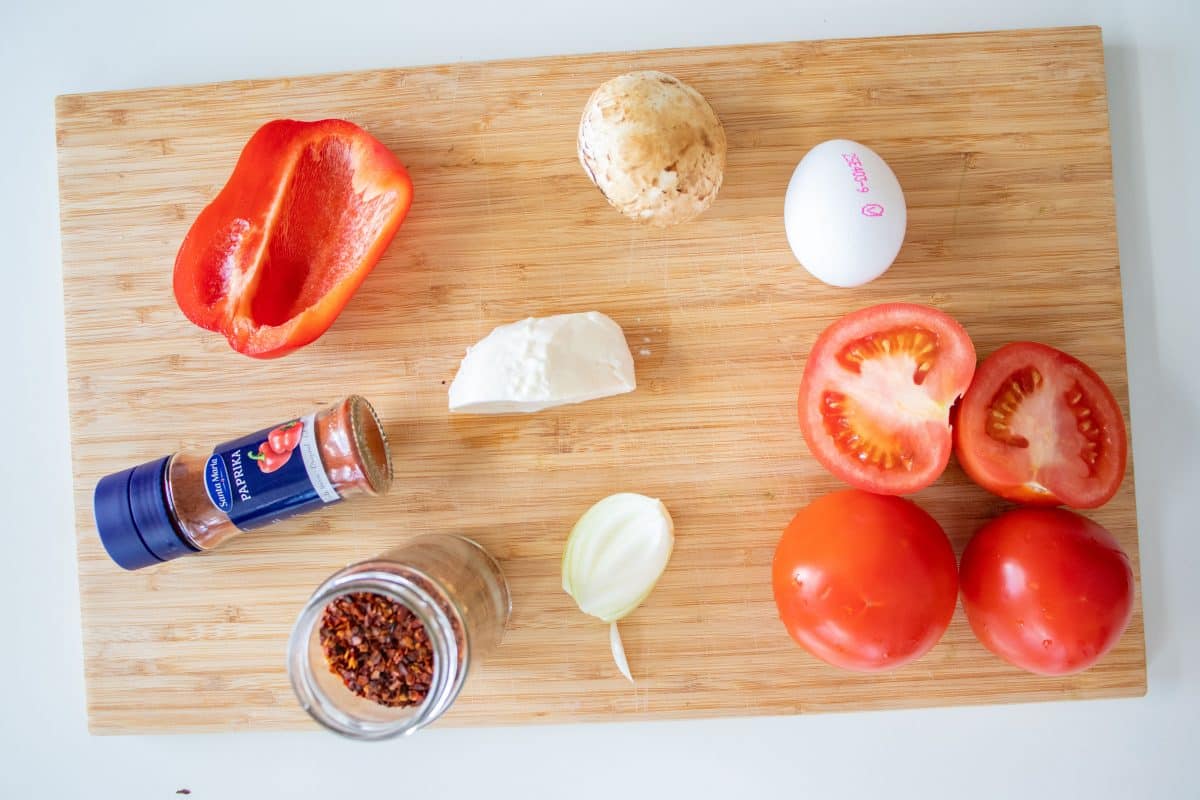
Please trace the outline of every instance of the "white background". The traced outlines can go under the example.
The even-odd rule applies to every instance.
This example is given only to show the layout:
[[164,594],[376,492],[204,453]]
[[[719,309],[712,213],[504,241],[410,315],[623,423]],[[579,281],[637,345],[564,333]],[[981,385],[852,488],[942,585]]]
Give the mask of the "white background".
[[[1195,302],[1200,286],[1200,138],[1200,2],[1021,0],[978,4],[978,10],[947,10],[945,0],[725,0],[600,0],[592,3],[468,0],[429,2],[327,0],[41,3],[0,0],[0,327],[6,344],[0,414],[3,422],[0,625],[0,798],[167,798],[186,786],[194,798],[391,797],[749,797],[762,794],[802,797],[1200,797],[1194,766],[1200,735],[1200,578],[1200,531],[1190,511],[1198,481],[1200,328]],[[358,746],[321,733],[91,738],[86,732],[71,504],[52,99],[59,93],[559,53],[1094,23],[1104,28],[1127,333],[1150,688],[1145,699],[806,717],[470,730],[428,730],[408,741]]]

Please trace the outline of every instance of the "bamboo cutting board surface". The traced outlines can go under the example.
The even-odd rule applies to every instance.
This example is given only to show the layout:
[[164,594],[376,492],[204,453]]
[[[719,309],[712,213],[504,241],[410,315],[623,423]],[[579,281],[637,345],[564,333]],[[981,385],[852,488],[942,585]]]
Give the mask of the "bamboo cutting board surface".
[[[1141,603],[1118,647],[1096,667],[1072,678],[1035,677],[1003,664],[975,641],[959,608],[943,641],[920,661],[889,674],[855,675],[824,666],[792,643],[776,617],[768,570],[778,535],[800,506],[840,485],[811,457],[796,425],[795,396],[807,352],[822,328],[847,311],[884,301],[915,301],[943,308],[966,325],[982,358],[1010,339],[1035,338],[1069,351],[1094,367],[1129,409],[1101,35],[1096,27],[1011,32],[777,44],[517,60],[59,97],[57,104],[64,275],[78,549],[89,723],[101,733],[312,727],[289,692],[284,649],[291,623],[310,592],[331,572],[419,533],[446,531],[471,535],[497,556],[512,583],[512,624],[498,654],[474,675],[442,725],[763,714],[1139,695],[1146,687]],[[310,347],[277,361],[254,362],[183,319],[170,292],[174,254],[190,223],[228,177],[242,145],[262,122],[280,118],[349,118],[372,132],[408,165],[416,187],[413,211],[386,255],[330,331]],[[99,476],[186,447],[213,444],[327,404],[353,391],[368,396],[384,416],[398,469],[393,492],[385,499],[343,505],[247,535],[212,553],[129,574],[110,563],[95,534],[90,495]],[[651,67],[673,73],[706,94],[730,137],[726,179],[715,206],[697,221],[665,231],[639,227],[610,209],[576,162],[574,134],[592,88],[621,72]],[[635,358],[639,388],[632,394],[528,416],[453,418],[446,413],[446,389],[466,348],[495,326],[524,316],[602,310],[623,326]],[[907,194],[910,227],[900,257],[885,277],[854,291],[824,286],[797,266],[784,239],[781,204],[792,168],[809,147],[836,136],[861,140],[889,161]],[[657,590],[622,626],[636,689],[612,666],[606,626],[578,612],[560,587],[559,566],[566,533],[593,501],[623,489],[662,498],[677,522],[677,550]],[[974,486],[954,463],[937,483],[914,498],[944,525],[959,554],[974,528],[1007,505]],[[1110,528],[1138,566],[1132,470],[1115,500],[1088,515]]]

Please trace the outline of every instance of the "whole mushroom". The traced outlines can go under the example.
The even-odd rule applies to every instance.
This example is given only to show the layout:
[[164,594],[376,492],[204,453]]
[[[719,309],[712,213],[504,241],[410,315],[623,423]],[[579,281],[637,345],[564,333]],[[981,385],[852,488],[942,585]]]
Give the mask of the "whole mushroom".
[[587,103],[579,126],[578,149],[581,165],[612,206],[631,219],[663,227],[691,220],[711,206],[721,185],[726,161],[726,137],[722,124],[711,106],[697,90],[672,76],[658,71],[637,71],[613,78],[596,89]]

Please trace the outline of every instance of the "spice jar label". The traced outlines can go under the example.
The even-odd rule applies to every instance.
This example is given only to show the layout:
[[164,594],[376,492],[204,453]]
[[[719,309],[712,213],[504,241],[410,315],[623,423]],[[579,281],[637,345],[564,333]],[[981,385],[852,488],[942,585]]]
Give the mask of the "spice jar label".
[[341,499],[327,477],[316,441],[313,414],[218,445],[205,466],[205,484],[208,495],[213,504],[226,513],[237,527],[246,530],[265,526],[291,516]]

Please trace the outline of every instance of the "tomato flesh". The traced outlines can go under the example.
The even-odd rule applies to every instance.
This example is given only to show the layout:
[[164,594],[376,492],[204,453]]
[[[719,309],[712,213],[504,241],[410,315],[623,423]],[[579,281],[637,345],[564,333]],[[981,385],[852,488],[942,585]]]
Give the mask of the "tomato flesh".
[[811,350],[801,383],[798,402],[801,430],[814,456],[834,475],[860,489],[885,494],[907,494],[929,485],[944,471],[951,451],[950,408],[967,387],[974,369],[975,353],[968,334],[954,319],[936,309],[910,304],[886,304],[856,311],[840,319],[823,332]]
[[773,591],[779,614],[790,635],[811,654],[833,665],[849,670],[873,672],[894,668],[920,657],[936,644],[949,624],[957,598],[957,576],[954,552],[943,530],[932,517],[908,500],[850,489],[827,494],[802,509],[787,527],[777,547],[772,566]]
[[955,428],[955,451],[968,476],[985,488],[1007,499],[1037,505],[1064,504],[1079,508],[1096,508],[1114,496],[1123,478],[1127,459],[1126,431],[1121,411],[1108,387],[1089,367],[1066,353],[1036,342],[1017,342],[999,349],[981,364],[965,396]]
[[1134,587],[1131,563],[1112,535],[1099,524],[1064,509],[1020,508],[1002,515],[983,526],[964,550],[960,572],[964,609],[974,633],[987,648],[1013,665],[1035,673],[1053,675],[1071,674],[1092,666],[1117,643],[1132,615]]

